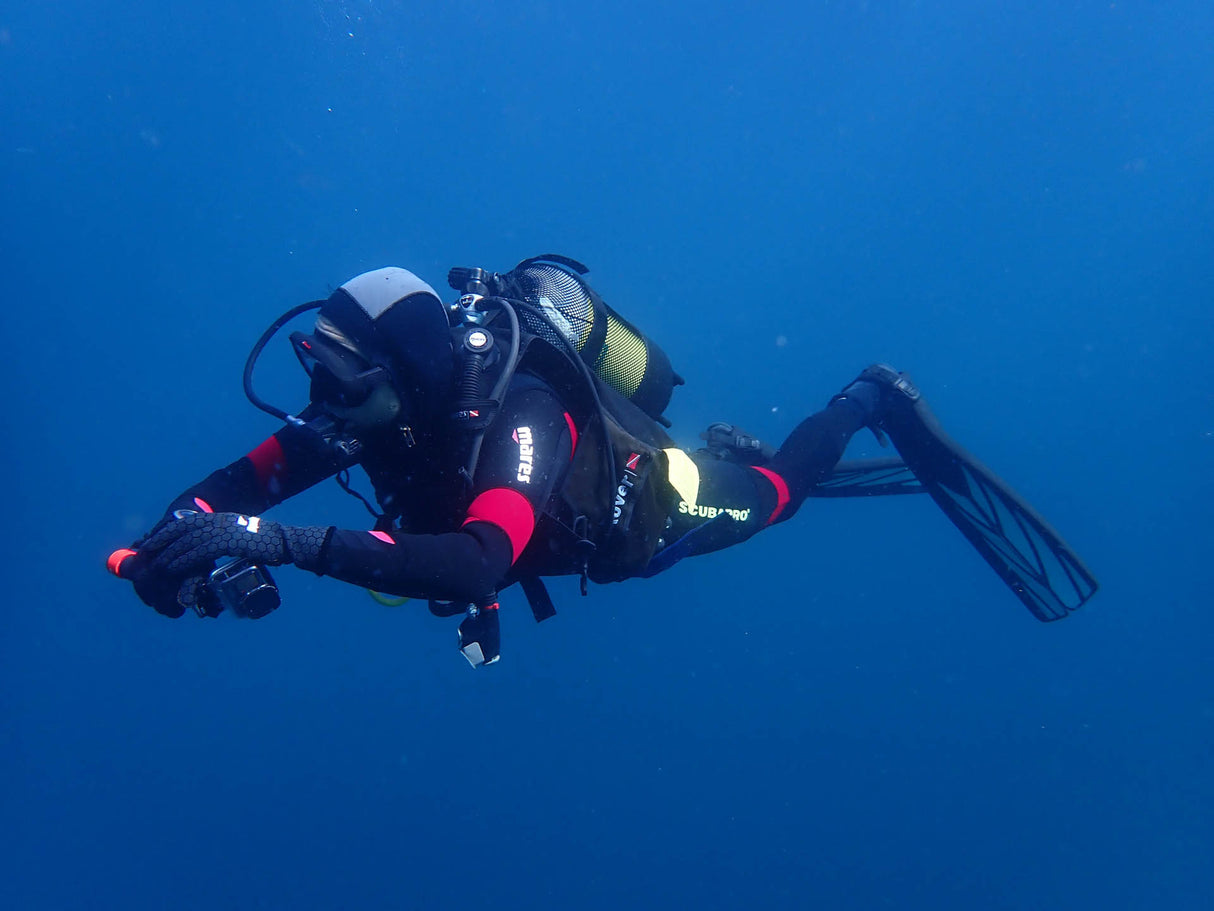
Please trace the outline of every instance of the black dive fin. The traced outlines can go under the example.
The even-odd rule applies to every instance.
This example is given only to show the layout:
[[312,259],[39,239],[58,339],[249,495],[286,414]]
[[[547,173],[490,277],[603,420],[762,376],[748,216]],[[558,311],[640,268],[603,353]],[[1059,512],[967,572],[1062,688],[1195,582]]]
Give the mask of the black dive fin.
[[893,457],[852,460],[839,462],[832,471],[811,490],[809,495],[815,497],[832,498],[924,493],[926,489],[902,459]]
[[1083,605],[1096,591],[1099,585],[1090,571],[1052,527],[1015,491],[945,434],[923,399],[895,393],[881,424],[902,457],[931,497],[1001,578],[1040,621],[1058,620]]

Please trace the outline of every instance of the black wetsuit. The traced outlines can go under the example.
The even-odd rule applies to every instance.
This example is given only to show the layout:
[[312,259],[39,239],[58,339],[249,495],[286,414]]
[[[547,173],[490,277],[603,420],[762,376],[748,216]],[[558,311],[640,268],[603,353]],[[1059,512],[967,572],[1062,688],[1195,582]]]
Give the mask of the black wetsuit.
[[756,466],[721,459],[702,449],[689,454],[700,475],[694,504],[676,493],[664,544],[669,550],[656,554],[649,573],[664,570],[682,558],[710,552],[744,541],[766,527],[792,518],[815,486],[837,464],[853,434],[865,424],[863,411],[850,401],[839,400],[799,423],[771,460]]
[[[512,382],[499,414],[486,433],[472,488],[459,476],[463,440],[453,436],[417,434],[414,445],[406,445],[398,435],[365,438],[361,464],[374,485],[378,501],[397,521],[368,532],[329,528],[318,565],[307,567],[338,579],[386,593],[459,602],[489,603],[525,549],[556,547],[536,522],[562,483],[579,441],[575,422],[557,394],[542,381],[522,373]],[[749,466],[718,458],[705,450],[670,458],[684,466],[684,482],[669,488],[670,509],[662,542],[646,576],[666,568],[681,558],[714,551],[746,540],[763,528],[792,517],[818,481],[835,466],[852,434],[865,423],[860,407],[842,399],[802,422],[766,465]],[[337,473],[338,466],[318,451],[306,429],[287,425],[245,456],[182,494],[170,507],[257,514]],[[566,571],[576,571],[572,558]]]

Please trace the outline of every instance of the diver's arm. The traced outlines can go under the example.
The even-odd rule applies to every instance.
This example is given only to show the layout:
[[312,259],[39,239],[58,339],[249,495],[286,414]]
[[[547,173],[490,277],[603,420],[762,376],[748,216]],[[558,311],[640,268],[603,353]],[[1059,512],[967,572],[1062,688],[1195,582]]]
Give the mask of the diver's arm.
[[212,496],[221,510],[275,503],[320,476],[322,472],[300,473],[293,466],[291,434],[282,434],[225,470],[217,472],[182,498],[182,506],[195,514],[163,523],[133,551],[116,552],[108,562],[112,572],[133,580],[169,580],[171,584],[140,592],[145,601],[165,615],[179,617],[185,608],[178,590],[182,581],[210,572],[216,561],[231,556],[270,566],[287,564],[381,592],[471,604],[460,628],[460,649],[474,665],[493,663],[500,652],[495,593],[511,566],[531,541],[536,519],[571,462],[574,425],[549,389],[512,390],[494,426],[486,434],[472,502],[458,531],[434,535],[287,526],[257,516],[228,511],[208,512],[190,497]]
[[531,540],[537,517],[563,476],[573,454],[572,423],[555,395],[545,386],[531,385],[512,391],[484,440],[473,497],[460,531],[428,535],[331,529],[315,563],[294,561],[305,569],[385,593],[477,604],[493,598],[500,583]]
[[288,424],[238,460],[214,472],[176,497],[166,511],[166,518],[178,510],[213,512],[234,512],[255,515],[261,513],[337,473],[342,466],[336,461],[331,450],[320,441],[315,432],[305,427]]
[[153,570],[182,577],[207,569],[226,556],[249,558],[269,566],[292,563],[303,569],[387,593],[487,605],[493,601],[497,587],[531,539],[537,517],[570,462],[572,426],[554,395],[548,389],[531,387],[508,397],[501,414],[485,437],[473,498],[460,529],[437,535],[284,526],[254,515],[234,513],[233,501],[277,502],[271,485],[260,482],[268,466],[287,492],[297,489],[298,474],[279,471],[276,444],[262,444],[270,453],[257,451],[197,486],[195,496],[216,495],[215,513],[162,524],[138,554]]
[[314,562],[297,558],[295,562],[302,568],[349,583],[389,594],[470,603],[491,599],[513,561],[513,553],[509,535],[496,525],[488,522],[474,522],[457,532],[436,535],[371,532],[331,528]]

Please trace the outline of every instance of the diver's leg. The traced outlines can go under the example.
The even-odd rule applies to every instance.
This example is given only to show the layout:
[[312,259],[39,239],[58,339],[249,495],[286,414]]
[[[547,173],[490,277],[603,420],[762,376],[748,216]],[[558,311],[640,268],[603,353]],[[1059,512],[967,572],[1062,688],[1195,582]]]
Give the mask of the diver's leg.
[[714,456],[706,449],[691,454],[693,473],[684,473],[680,494],[664,537],[664,550],[656,556],[646,574],[654,575],[686,557],[715,551],[744,541],[767,526],[790,519],[821,477],[828,473],[838,461],[852,435],[869,421],[877,396],[868,390],[849,387],[819,412],[800,423],[769,462],[752,466]]
[[808,417],[793,430],[773,457],[759,471],[770,475],[771,482],[778,488],[783,484],[786,489],[787,503],[770,522],[784,521],[793,516],[818,483],[827,476],[839,461],[853,435],[865,426],[873,426],[879,418],[885,391],[880,384],[862,375],[830,400],[825,409]]

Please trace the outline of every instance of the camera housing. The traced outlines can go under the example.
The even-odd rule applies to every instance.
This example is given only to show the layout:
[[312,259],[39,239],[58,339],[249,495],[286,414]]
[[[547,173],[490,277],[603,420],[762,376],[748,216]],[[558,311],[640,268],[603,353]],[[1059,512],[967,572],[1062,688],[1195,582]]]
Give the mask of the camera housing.
[[219,566],[208,577],[206,589],[216,613],[227,610],[240,617],[252,619],[260,619],[279,607],[281,602],[278,589],[267,568],[244,559],[240,559]]

